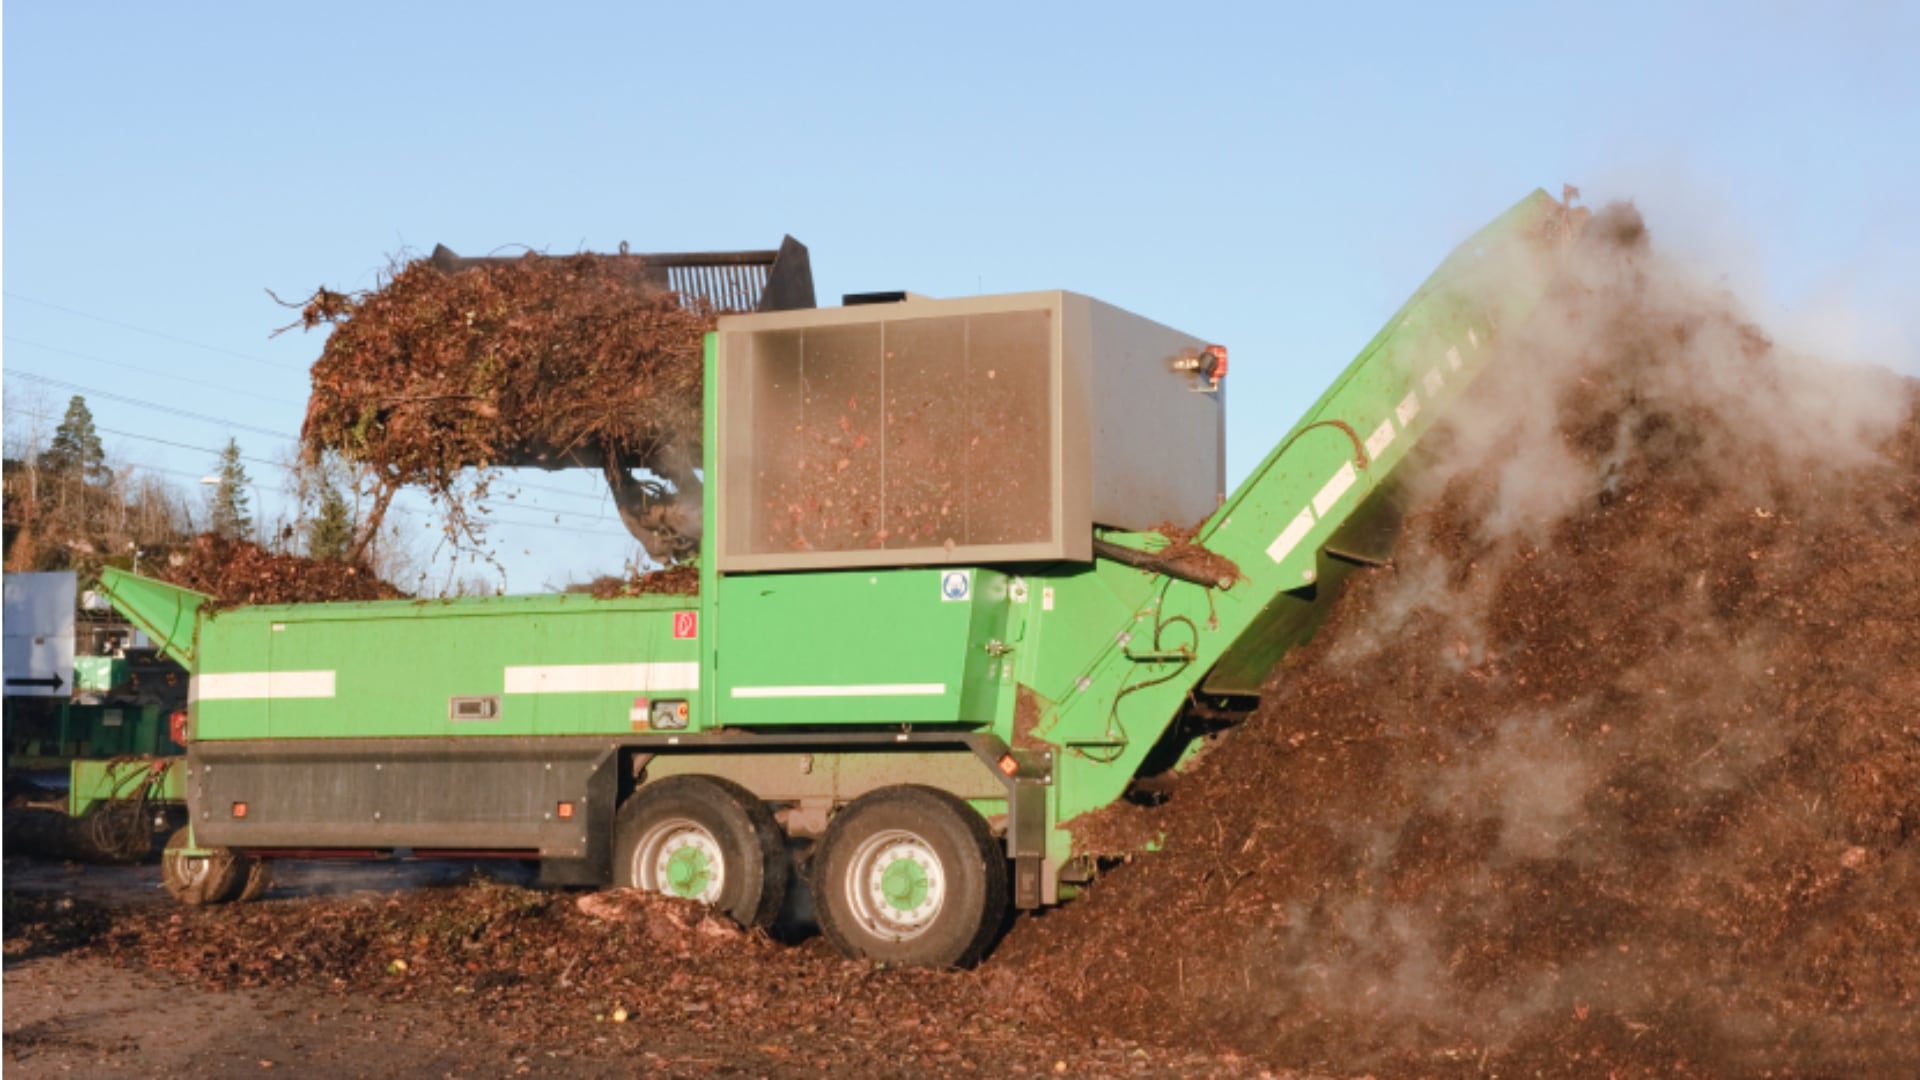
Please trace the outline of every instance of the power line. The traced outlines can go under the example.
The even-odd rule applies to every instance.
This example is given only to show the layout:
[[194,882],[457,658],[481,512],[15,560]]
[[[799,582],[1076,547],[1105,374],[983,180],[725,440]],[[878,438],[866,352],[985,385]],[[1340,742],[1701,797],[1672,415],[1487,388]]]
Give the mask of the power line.
[[[98,432],[187,450],[191,450],[219,456],[223,451],[140,433],[126,431],[96,424],[95,428]],[[239,460],[292,472],[292,467],[282,463],[241,454]],[[22,410],[24,415],[43,421],[54,419],[52,414],[31,410]]]
[[[96,430],[104,433],[177,448],[205,453],[218,457],[225,452],[180,442],[96,425]],[[266,459],[262,459],[246,455],[236,455],[240,461],[280,469],[284,471],[293,471],[292,467]]]
[[[263,435],[283,441],[298,441],[292,437],[224,418],[178,410],[54,379],[31,372],[8,370],[6,374],[19,376],[134,406],[186,417]],[[599,497],[554,487],[510,480],[511,486],[599,503]],[[203,448],[99,426],[98,430],[189,449]],[[287,468],[279,463],[243,456],[242,460],[257,461],[279,468]],[[610,520],[603,514],[595,517],[600,520]],[[553,512],[575,514],[579,511],[557,511]],[[34,414],[43,419],[51,418],[43,414]],[[223,451],[213,450],[205,452],[217,454]]]
[[[545,531],[560,532],[577,535],[581,532],[581,528],[532,521],[502,520],[487,524],[510,528],[527,528]],[[146,471],[196,480],[200,479],[200,474],[183,470],[145,464],[136,467]],[[248,487],[276,492],[291,498],[297,497],[297,492],[282,485],[249,481]],[[432,527],[430,522],[422,527]]]
[[[8,298],[59,311],[79,317],[126,329],[213,352],[259,363],[283,371],[291,370],[285,364],[250,355],[138,326],[73,308],[41,300],[8,290],[0,294]],[[575,498],[581,498],[599,502],[600,496],[587,495],[549,486],[521,482],[517,486]],[[21,343],[49,349],[56,352],[65,352],[69,355],[130,368],[134,370],[145,370],[121,363],[115,362],[29,341],[21,341]],[[146,371],[143,373],[161,375],[165,377],[177,378],[190,382],[198,382],[182,376],[166,375],[158,372]],[[265,399],[288,404],[296,404],[285,399],[273,398]],[[248,396],[265,397],[243,391],[233,390],[234,393],[248,393]],[[95,392],[104,397],[121,400],[103,392]],[[230,421],[219,421],[243,428],[244,426]],[[275,437],[286,438],[286,436],[276,435]],[[230,389],[221,385],[220,389]],[[47,381],[44,376],[40,379]]]
[[[122,396],[113,393],[66,382],[32,372],[15,370],[5,372],[33,380],[147,409],[175,414],[287,441],[297,441],[294,437],[256,427],[226,418],[190,412]],[[599,497],[550,486],[513,480],[513,486],[591,501],[600,502]]]
[[[577,534],[579,529],[535,522],[503,521],[495,524],[513,528],[528,528]],[[143,464],[139,468],[149,471],[188,478],[197,478],[197,474],[181,470]],[[280,485],[250,482],[248,486],[261,489],[274,491],[289,497],[297,497],[297,492]],[[430,521],[423,527],[431,527]]]
[[58,379],[32,372],[9,368],[4,374],[15,376],[112,401],[195,420],[211,423],[287,441],[293,441],[292,437],[269,429],[162,405]]
[[173,380],[198,386],[206,387],[237,395],[283,404],[296,405],[301,404],[288,399],[276,397],[238,388],[231,385],[196,379],[175,373],[160,371],[46,344],[12,335],[4,335],[4,340],[75,358],[108,365],[140,373],[147,376]]
[[[591,514],[579,511],[564,510],[533,503],[508,502],[504,504],[487,504],[486,513],[502,510],[583,518],[590,521],[611,521],[615,519],[604,514]],[[220,456],[224,451],[149,435],[117,429],[96,424],[95,430],[102,433],[216,456]],[[264,466],[291,473],[297,471],[295,467],[278,462],[242,454],[237,456],[240,461]],[[142,464],[138,467],[200,479],[203,474],[188,474],[183,471]],[[51,420],[51,414],[37,411],[21,410],[24,414],[38,420]],[[272,485],[262,485],[291,496],[297,496],[297,491]],[[534,523],[509,521],[508,524],[532,524]]]
[[[502,521],[495,524],[511,528],[527,528],[576,534],[581,530],[577,528],[534,522],[512,521]],[[137,466],[144,470],[192,479],[198,479],[200,475],[188,471],[148,465]],[[261,489],[274,491],[289,497],[297,497],[297,492],[282,485],[266,484],[250,481],[248,486]],[[431,527],[430,521],[423,527]]]
[[563,496],[591,501],[597,504],[603,502],[603,494],[586,494],[550,486],[530,483],[516,480],[511,480],[513,486],[530,490],[546,492]]
[[[150,402],[135,400],[109,392],[62,381],[33,372],[10,370],[6,374],[15,374],[36,381],[50,384],[134,406],[174,414],[264,435],[286,441],[298,441],[294,437],[245,424],[239,421],[180,410]],[[581,493],[551,486],[511,480],[512,486],[600,503],[600,496]],[[290,404],[282,399],[272,399]]]
[[124,322],[104,316],[26,296],[9,290],[4,292],[5,297],[97,322],[144,334],[211,352],[265,365],[284,372],[292,371],[287,364],[247,354]]

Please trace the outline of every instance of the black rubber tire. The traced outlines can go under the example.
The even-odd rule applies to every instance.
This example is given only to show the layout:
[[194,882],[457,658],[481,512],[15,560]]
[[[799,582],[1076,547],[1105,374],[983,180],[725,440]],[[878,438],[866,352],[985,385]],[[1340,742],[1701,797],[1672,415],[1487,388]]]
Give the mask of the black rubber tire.
[[271,886],[272,875],[269,862],[261,859],[241,856],[244,867],[241,884],[234,902],[243,903],[254,901],[264,894]]
[[648,831],[661,822],[678,818],[692,821],[711,835],[719,848],[724,869],[722,888],[713,906],[747,928],[768,928],[774,924],[786,901],[792,867],[785,836],[766,804],[742,786],[719,777],[693,775],[668,777],[641,787],[621,806],[615,823],[613,853],[614,883],[623,887],[645,887],[635,872],[635,856]]
[[[1004,852],[981,816],[963,801],[943,791],[921,786],[897,786],[876,790],[855,801],[833,817],[810,865],[816,909],[821,931],[843,955],[905,966],[966,967],[978,963],[1002,928],[1010,900],[1008,867]],[[938,857],[947,893],[924,930],[904,941],[876,934],[863,924],[855,908],[854,860],[867,839],[888,832],[911,833]]]
[[250,861],[225,848],[209,848],[206,856],[189,859],[180,852],[189,845],[190,829],[182,826],[171,835],[162,854],[162,879],[164,887],[178,901],[193,906],[224,904],[238,898],[245,886]]

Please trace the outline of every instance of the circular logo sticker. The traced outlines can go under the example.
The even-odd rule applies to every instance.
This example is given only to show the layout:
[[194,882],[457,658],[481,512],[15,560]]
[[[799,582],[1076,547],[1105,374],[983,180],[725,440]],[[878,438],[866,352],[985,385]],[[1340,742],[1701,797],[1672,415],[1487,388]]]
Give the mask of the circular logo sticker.
[[941,598],[946,601],[965,601],[970,593],[970,572],[962,570],[945,571],[941,580]]

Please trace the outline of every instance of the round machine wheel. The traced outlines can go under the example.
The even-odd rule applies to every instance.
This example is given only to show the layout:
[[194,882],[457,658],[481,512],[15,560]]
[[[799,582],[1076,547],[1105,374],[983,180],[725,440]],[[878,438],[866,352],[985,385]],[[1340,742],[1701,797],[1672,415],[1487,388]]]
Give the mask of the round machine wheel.
[[267,861],[255,858],[241,857],[245,864],[241,886],[236,897],[236,902],[244,903],[256,900],[271,887],[271,874],[270,865]]
[[833,818],[811,864],[818,917],[823,934],[845,955],[899,964],[922,966],[966,966],[979,961],[1001,924],[1010,898],[1006,858],[981,816],[959,798],[927,787],[899,786],[877,790],[855,801]]
[[785,837],[765,803],[737,784],[711,776],[674,776],[644,786],[622,805],[614,829],[614,883],[699,901],[718,908],[746,927],[771,927],[785,903],[791,869]]
[[162,854],[162,875],[164,888],[179,901],[194,906],[221,904],[242,898],[258,867],[264,889],[264,869],[259,863],[224,848],[208,848],[203,856],[184,854],[190,843],[190,828],[182,827],[171,835]]

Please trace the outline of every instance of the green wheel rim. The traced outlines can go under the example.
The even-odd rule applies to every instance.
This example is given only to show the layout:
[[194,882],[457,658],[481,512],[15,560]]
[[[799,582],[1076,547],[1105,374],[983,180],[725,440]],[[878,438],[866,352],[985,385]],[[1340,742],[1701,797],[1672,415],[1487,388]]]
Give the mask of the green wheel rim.
[[883,869],[881,887],[888,905],[900,912],[910,912],[921,907],[925,902],[930,885],[928,875],[920,864],[909,858],[895,858]]
[[715,836],[702,825],[687,818],[673,818],[657,822],[647,828],[633,852],[631,880],[641,888],[666,895],[713,904],[718,903],[726,881],[727,869],[725,857]]
[[699,898],[706,890],[712,878],[712,865],[706,854],[697,847],[689,846],[675,849],[667,856],[666,891],[683,898]]
[[906,829],[881,830],[860,840],[847,864],[843,886],[853,920],[868,934],[884,941],[905,942],[920,936],[938,921],[948,891],[947,872],[934,848],[926,839]]

